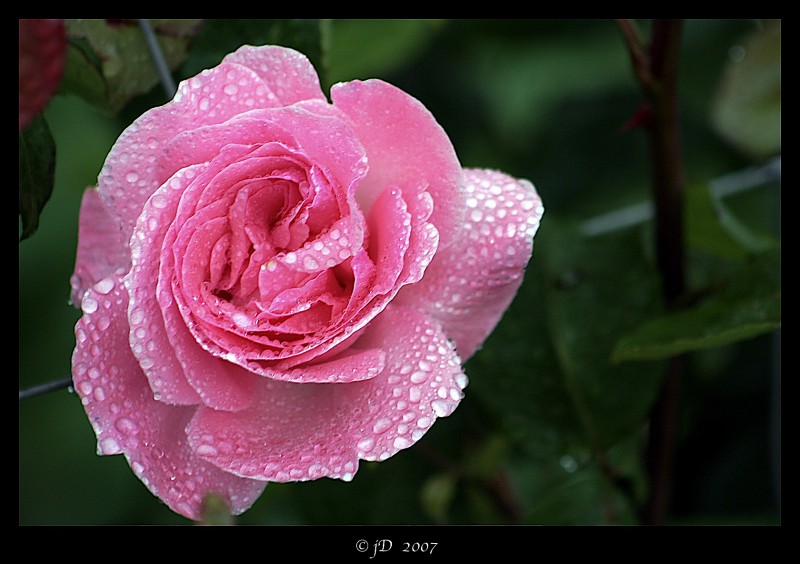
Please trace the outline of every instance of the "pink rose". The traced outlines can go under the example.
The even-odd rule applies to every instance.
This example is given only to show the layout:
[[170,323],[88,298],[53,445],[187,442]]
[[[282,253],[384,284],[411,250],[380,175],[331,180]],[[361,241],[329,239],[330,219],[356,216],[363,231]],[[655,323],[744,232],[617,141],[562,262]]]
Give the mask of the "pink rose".
[[234,514],[252,505],[268,481],[297,481],[328,477],[352,480],[360,460],[383,460],[418,441],[438,417],[448,416],[460,402],[467,379],[461,367],[493,329],[520,285],[543,209],[532,184],[495,171],[462,169],[447,135],[418,100],[380,79],[335,84],[328,103],[313,67],[303,55],[284,47],[241,47],[218,66],[184,82],[172,102],[146,112],[123,133],[107,157],[96,189],[87,190],[82,203],[73,299],[82,306],[73,359],[74,384],[96,433],[100,454],[124,454],[135,474],[177,513],[198,519],[204,497],[213,492],[226,500]]

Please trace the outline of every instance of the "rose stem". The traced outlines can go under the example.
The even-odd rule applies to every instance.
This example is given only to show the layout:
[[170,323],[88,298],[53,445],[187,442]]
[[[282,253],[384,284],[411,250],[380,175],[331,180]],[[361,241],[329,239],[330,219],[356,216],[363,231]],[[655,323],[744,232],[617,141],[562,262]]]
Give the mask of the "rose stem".
[[[630,20],[619,20],[618,24],[629,49],[634,73],[640,84],[650,115],[645,126],[648,136],[652,177],[651,185],[655,210],[656,254],[662,285],[662,293],[667,309],[675,309],[685,289],[685,246],[683,236],[683,181],[677,96],[677,72],[683,21],[662,19],[654,21],[649,53],[645,48],[635,23]],[[683,356],[669,358],[667,373],[659,396],[651,412],[649,442],[646,457],[650,492],[641,514],[642,523],[648,525],[663,524],[668,511],[677,427],[681,376],[683,372]]]
[[168,65],[164,54],[159,44],[155,33],[149,19],[139,19],[138,22],[145,39],[148,49],[156,67],[165,93],[168,99],[172,99],[176,92],[177,88]]
[[69,388],[72,384],[72,378],[66,378],[59,380],[50,382],[19,391],[19,401],[63,389]]

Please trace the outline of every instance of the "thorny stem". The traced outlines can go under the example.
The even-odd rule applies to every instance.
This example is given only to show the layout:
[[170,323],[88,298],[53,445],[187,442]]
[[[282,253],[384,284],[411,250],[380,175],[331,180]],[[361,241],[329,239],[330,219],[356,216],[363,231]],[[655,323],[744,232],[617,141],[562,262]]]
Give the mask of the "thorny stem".
[[[682,27],[682,20],[654,20],[651,42],[646,53],[633,23],[624,19],[618,23],[630,51],[633,69],[652,114],[647,129],[652,170],[652,188],[655,211],[656,253],[662,284],[662,293],[668,309],[674,309],[685,290],[685,246],[683,236],[683,176],[681,155],[677,95],[677,73]],[[683,370],[683,357],[673,357],[669,362],[668,371],[658,399],[651,413],[647,465],[650,487],[649,497],[641,513],[642,524],[651,525],[663,524],[667,515],[677,428],[681,377]]]

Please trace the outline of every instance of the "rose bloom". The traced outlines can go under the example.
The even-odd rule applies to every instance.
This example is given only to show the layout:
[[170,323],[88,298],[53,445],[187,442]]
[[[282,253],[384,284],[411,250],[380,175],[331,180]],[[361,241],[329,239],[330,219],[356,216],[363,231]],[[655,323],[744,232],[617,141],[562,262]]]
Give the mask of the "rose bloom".
[[295,51],[277,46],[243,47],[225,58],[220,65],[182,83],[173,101],[144,113],[120,137],[108,155],[96,187],[87,190],[82,201],[76,267],[72,279],[73,301],[82,307],[72,364],[74,385],[97,436],[99,454],[123,454],[137,477],[173,510],[189,518],[200,519],[206,495],[220,496],[235,515],[249,508],[269,481],[301,481],[325,477],[352,480],[361,460],[382,461],[417,442],[438,418],[453,413],[468,382],[462,367],[496,325],[521,284],[543,208],[531,183],[496,171],[462,168],[447,134],[418,100],[380,79],[335,84],[328,102],[309,59]]

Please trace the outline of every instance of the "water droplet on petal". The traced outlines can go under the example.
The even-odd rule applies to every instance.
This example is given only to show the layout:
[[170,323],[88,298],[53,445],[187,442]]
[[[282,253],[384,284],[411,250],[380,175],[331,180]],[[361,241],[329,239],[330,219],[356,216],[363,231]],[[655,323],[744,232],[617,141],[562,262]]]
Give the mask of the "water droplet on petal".
[[357,446],[361,452],[368,452],[374,447],[375,443],[374,439],[368,437],[358,442]]
[[416,383],[421,383],[425,381],[428,377],[428,373],[420,371],[415,371],[410,377],[411,382]]
[[95,299],[90,297],[85,297],[81,305],[83,312],[87,314],[91,314],[95,312],[98,308],[98,303]]
[[436,400],[431,403],[431,407],[433,408],[435,414],[439,417],[443,417],[448,415],[450,411],[449,410],[449,404],[442,400]]
[[126,417],[122,417],[116,420],[115,426],[117,430],[126,435],[130,435],[138,431],[138,427],[136,423],[132,420]]
[[94,286],[94,290],[99,293],[105,295],[109,293],[114,287],[114,282],[112,278],[105,278],[100,281]]
[[377,433],[381,433],[387,430],[391,426],[392,422],[389,418],[382,418],[377,420],[373,426],[373,432]]
[[211,445],[201,445],[196,448],[196,453],[201,456],[206,456],[213,457],[217,456],[218,452],[216,448]]
[[398,449],[402,449],[407,447],[410,445],[410,441],[407,439],[403,437],[396,437],[393,443],[394,447]]
[[121,448],[114,438],[108,437],[102,440],[99,445],[99,454],[106,455],[112,455],[121,453]]

